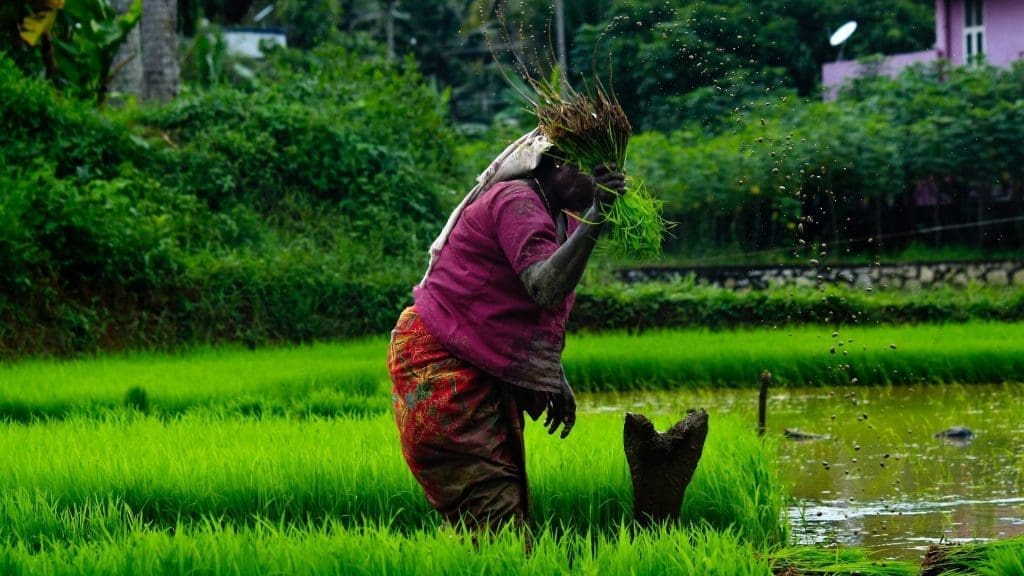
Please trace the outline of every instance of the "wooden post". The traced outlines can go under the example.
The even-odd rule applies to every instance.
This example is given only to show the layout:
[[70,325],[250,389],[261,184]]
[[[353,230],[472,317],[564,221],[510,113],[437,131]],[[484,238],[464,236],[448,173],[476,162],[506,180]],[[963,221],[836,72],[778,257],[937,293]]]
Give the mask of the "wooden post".
[[761,385],[759,394],[758,417],[758,437],[764,436],[766,429],[766,409],[767,393],[771,383],[771,375],[768,370],[764,370],[761,375]]

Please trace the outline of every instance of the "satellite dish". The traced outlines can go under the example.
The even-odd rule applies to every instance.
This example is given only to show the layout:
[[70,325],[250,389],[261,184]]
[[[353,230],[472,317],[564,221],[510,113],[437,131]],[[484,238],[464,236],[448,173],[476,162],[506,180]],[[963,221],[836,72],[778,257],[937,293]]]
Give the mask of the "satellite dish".
[[847,40],[857,28],[857,21],[848,21],[836,30],[831,36],[829,40],[831,46],[838,46]]
[[254,22],[259,22],[271,13],[274,9],[274,4],[271,3],[257,13],[254,17]]

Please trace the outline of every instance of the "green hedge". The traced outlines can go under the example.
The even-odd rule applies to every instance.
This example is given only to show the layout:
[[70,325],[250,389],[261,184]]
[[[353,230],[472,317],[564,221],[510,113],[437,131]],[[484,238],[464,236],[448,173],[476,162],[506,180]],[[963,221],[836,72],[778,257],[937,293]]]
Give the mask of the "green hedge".
[[241,261],[189,272],[176,284],[141,286],[82,281],[75,285],[76,294],[63,293],[64,288],[47,285],[21,295],[0,295],[0,358],[47,355],[64,356],[124,349],[170,350],[204,344],[243,343],[250,346],[350,338],[387,333],[410,298],[411,279],[408,283],[348,277],[322,267],[319,263],[257,262]]
[[709,287],[697,287],[682,282],[589,287],[578,292],[569,324],[572,330],[643,330],[661,328],[701,327],[712,329],[724,329],[742,326],[766,326],[800,324],[884,324],[965,322],[971,320],[1014,321],[1024,320],[1024,290],[976,287],[965,289],[943,288],[911,292],[895,291],[867,292],[850,288],[830,287],[824,290],[775,288],[759,291],[741,292]]
[[[361,278],[344,275],[317,261],[288,260],[256,261],[242,259],[213,261],[195,266],[173,286],[80,284],[76,297],[46,299],[35,292],[21,297],[0,296],[0,316],[5,320],[0,335],[0,355],[8,357],[44,354],[61,355],[119,349],[166,349],[203,344],[242,342],[252,346],[350,338],[368,335],[387,335],[401,310],[411,302],[411,287],[418,278],[410,275],[402,280]],[[579,290],[569,324],[571,331],[625,330],[634,332],[663,328],[705,328],[714,330],[748,326],[762,327],[809,324],[844,325],[896,325],[910,323],[958,323],[972,320],[1024,321],[1024,291],[1001,288],[935,289],[915,292],[879,291],[869,293],[848,288],[806,289],[741,292],[676,283],[659,284],[586,286]]]

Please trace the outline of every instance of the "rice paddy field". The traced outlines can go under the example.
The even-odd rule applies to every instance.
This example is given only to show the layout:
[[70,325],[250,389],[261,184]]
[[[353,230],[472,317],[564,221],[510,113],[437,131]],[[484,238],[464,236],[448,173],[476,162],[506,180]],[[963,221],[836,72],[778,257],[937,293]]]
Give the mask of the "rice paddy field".
[[[789,499],[788,508],[792,542],[808,544],[826,543],[866,549],[874,557],[920,561],[932,545],[1006,539],[1024,535],[1024,386],[1019,383],[995,384],[945,384],[941,385],[770,389],[767,401],[766,436],[779,442],[775,458]],[[748,390],[715,390],[680,392],[663,391],[589,394],[583,405],[588,412],[617,413],[627,410],[650,414],[670,414],[695,406],[750,422],[757,421],[756,394]],[[970,437],[935,437],[941,431],[970,429]]]
[[[821,411],[812,401],[788,402],[809,383],[821,398],[850,386],[876,385],[863,390],[902,390],[908,381],[962,392],[948,401],[971,399],[971,383],[997,382],[1010,399],[1024,373],[1024,325],[968,325],[838,330],[825,328],[571,336],[565,362],[584,408],[574,433],[565,441],[546,435],[539,425],[527,427],[527,454],[535,526],[533,552],[525,556],[523,534],[508,530],[489,538],[473,538],[440,524],[403,462],[391,413],[382,339],[252,351],[237,349],[196,350],[176,355],[132,354],[65,361],[33,360],[0,367],[0,574],[480,574],[503,573],[544,574],[919,574],[925,558],[882,553],[857,541],[815,540],[791,512],[803,493],[791,475],[807,461],[833,458],[837,475],[864,451],[852,457],[847,443],[867,441],[852,435],[799,452],[776,432],[759,439],[748,406],[762,369],[771,369],[776,381],[769,419],[782,418],[781,402],[796,406],[795,413]],[[709,407],[710,431],[704,454],[686,496],[679,525],[643,531],[631,524],[631,484],[621,444],[624,409],[639,409],[665,429],[695,403]],[[980,540],[930,563],[940,574],[1023,574],[1024,536]],[[816,430],[837,438],[851,413],[839,412],[839,423]],[[1021,446],[1003,449],[1010,466],[1020,467]],[[602,390],[630,392],[615,405]],[[708,395],[735,394],[718,403]],[[879,485],[891,485],[892,476],[880,476]],[[822,456],[830,445],[842,454]],[[1022,403],[1005,402],[1012,414]]]

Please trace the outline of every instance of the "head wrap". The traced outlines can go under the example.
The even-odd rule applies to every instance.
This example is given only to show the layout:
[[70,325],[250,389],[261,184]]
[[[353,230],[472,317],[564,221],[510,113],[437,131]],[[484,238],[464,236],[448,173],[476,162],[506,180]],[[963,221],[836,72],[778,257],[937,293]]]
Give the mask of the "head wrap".
[[430,246],[428,267],[420,284],[424,282],[432,269],[451,232],[465,208],[474,201],[486,190],[497,183],[527,176],[538,166],[543,155],[552,145],[551,141],[537,128],[521,137],[504,149],[476,179],[477,183],[451,213],[446,224],[440,234]]

